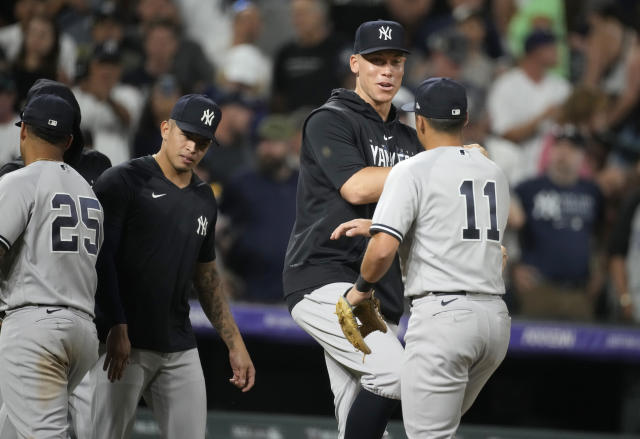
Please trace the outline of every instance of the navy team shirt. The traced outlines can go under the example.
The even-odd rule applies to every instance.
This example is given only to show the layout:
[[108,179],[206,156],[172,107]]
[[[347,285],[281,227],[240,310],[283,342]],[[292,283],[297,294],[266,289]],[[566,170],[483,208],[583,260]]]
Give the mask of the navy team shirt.
[[581,179],[573,185],[566,187],[556,185],[545,175],[522,183],[514,189],[524,209],[527,220],[520,234],[522,253],[521,262],[536,267],[547,280],[579,286],[588,281],[590,257],[592,248],[592,238],[603,213],[603,197],[598,187],[592,182]]
[[189,185],[182,190],[168,180],[153,157],[145,156],[109,169],[96,182],[94,190],[104,209],[105,240],[97,262],[98,282],[96,297],[96,323],[100,340],[104,343],[110,327],[119,323],[127,323],[129,337],[132,347],[162,352],[177,352],[197,347],[189,318],[189,296],[192,289],[192,280],[197,263],[209,262],[215,259],[214,230],[217,217],[217,205],[211,188],[194,174]]

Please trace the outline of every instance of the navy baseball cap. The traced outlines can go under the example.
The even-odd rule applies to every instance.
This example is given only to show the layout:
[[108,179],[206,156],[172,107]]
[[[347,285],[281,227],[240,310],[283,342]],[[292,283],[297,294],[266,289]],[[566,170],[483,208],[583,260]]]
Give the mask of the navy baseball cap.
[[378,20],[366,22],[361,24],[356,31],[354,45],[354,54],[360,54],[362,55],[385,50],[396,50],[406,53],[410,52],[405,46],[405,31],[403,27],[400,23],[393,21]]
[[64,98],[51,94],[39,94],[29,100],[21,114],[21,121],[16,122],[16,126],[21,126],[23,122],[29,125],[45,129],[55,134],[70,135],[73,133],[74,125],[74,110]]
[[215,102],[205,95],[199,94],[189,94],[181,97],[173,107],[170,118],[173,119],[181,130],[187,132],[196,134],[207,138],[217,143],[214,135],[222,116],[221,110]]
[[107,40],[102,43],[98,44],[94,49],[92,56],[92,60],[104,63],[119,64],[121,60],[121,51],[117,41],[113,40]]
[[467,100],[465,87],[453,80],[446,78],[437,77],[428,79],[422,82],[417,89],[414,102],[406,104],[401,107],[403,111],[410,112],[415,112],[425,117],[433,119],[465,119],[467,116]]
[[556,43],[556,38],[554,34],[548,31],[544,30],[533,30],[526,38],[524,44],[524,50],[527,54],[537,49],[537,48]]

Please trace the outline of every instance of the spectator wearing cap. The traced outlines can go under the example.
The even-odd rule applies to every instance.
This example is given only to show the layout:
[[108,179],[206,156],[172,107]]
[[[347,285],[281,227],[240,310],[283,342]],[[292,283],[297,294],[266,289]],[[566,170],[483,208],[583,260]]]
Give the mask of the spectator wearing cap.
[[91,39],[92,46],[84,49],[84,57],[90,59],[92,48],[108,41],[114,41],[118,44],[121,54],[123,70],[128,71],[137,68],[142,61],[142,50],[136,38],[136,36],[127,31],[126,24],[124,17],[124,11],[112,1],[106,1],[101,3],[99,7],[95,12],[92,18],[91,25]]
[[442,77],[454,80],[462,84],[466,89],[469,111],[469,124],[465,127],[464,134],[465,141],[471,143],[483,141],[487,130],[486,99],[487,89],[478,86],[476,81],[470,77],[465,76],[466,67],[470,58],[471,48],[469,39],[461,32],[454,28],[449,28],[433,34],[429,37],[428,46],[431,53],[420,66],[412,72],[412,77],[421,80],[426,77]]
[[0,166],[5,164],[20,157],[19,143],[16,139],[14,124],[20,119],[14,109],[16,100],[16,88],[15,83],[11,75],[7,72],[0,72]]
[[200,92],[213,82],[213,69],[211,65],[206,59],[199,45],[193,41],[183,38],[179,29],[173,21],[168,19],[162,19],[144,25],[143,43],[144,57],[142,64],[137,68],[125,73],[123,81],[138,88],[147,88],[152,86],[161,76],[169,74],[175,77],[181,89],[187,93]]
[[80,106],[82,116],[81,129],[90,133],[93,140],[93,147],[107,156],[114,165],[124,162],[131,157],[129,142],[139,117],[143,102],[142,95],[134,87],[120,83],[122,72],[120,49],[115,41],[108,41],[95,48],[89,65],[87,74],[79,86],[75,87],[73,91]]
[[244,0],[234,2],[234,10],[232,34],[232,43],[226,54],[222,68],[223,86],[228,89],[244,92],[251,96],[263,96],[269,92],[272,65],[270,61],[256,45],[262,29],[262,19],[259,8],[252,2]]
[[70,80],[58,66],[59,58],[59,33],[55,23],[43,16],[34,16],[27,24],[24,30],[24,38],[19,52],[12,66],[12,74],[16,82],[17,90],[17,105],[22,105],[29,89],[37,79],[43,78],[61,81],[66,83]]
[[487,141],[487,146],[494,160],[500,165],[512,184],[516,184],[535,175],[541,149],[542,136],[545,129],[557,114],[559,106],[569,94],[571,86],[565,79],[547,72],[557,61],[556,41],[555,36],[549,32],[536,30],[527,37],[525,45],[525,53],[518,65],[505,73],[498,78],[489,92],[487,102],[491,132],[495,136]]
[[293,122],[283,115],[272,115],[263,119],[258,128],[259,141],[256,147],[255,167],[247,167],[235,174],[224,188],[220,208],[221,212],[228,220],[228,233],[220,233],[220,244],[226,267],[243,280],[244,286],[237,298],[243,300],[265,302],[281,302],[283,293],[282,280],[283,263],[289,236],[295,220],[296,193],[298,173],[292,165],[292,137],[296,134]]
[[332,90],[343,85],[349,73],[347,66],[348,55],[351,51],[342,38],[331,30],[329,19],[329,5],[323,0],[292,0],[291,5],[292,22],[296,38],[279,49],[275,57],[274,66],[272,94],[272,107],[273,111],[289,112],[304,106],[320,106]]
[[[14,15],[19,20],[15,23],[0,28],[0,49],[3,50],[8,61],[12,63],[16,61],[23,45],[27,31],[28,24],[34,17],[41,16],[48,20],[52,18],[48,15],[47,2],[42,0],[19,0],[15,3],[14,10]],[[60,72],[64,74],[67,80],[71,81],[75,78],[76,70],[77,53],[75,40],[64,33],[59,36],[57,51],[59,55],[56,60],[54,72]]]
[[597,233],[603,217],[603,197],[601,191],[593,181],[581,178],[579,173],[583,160],[586,139],[571,125],[557,127],[556,140],[551,151],[550,163],[544,175],[523,181],[515,188],[508,225],[518,231],[521,245],[521,257],[512,270],[512,281],[522,314],[532,317],[587,320],[594,317],[596,302],[602,288],[601,252],[596,251]]

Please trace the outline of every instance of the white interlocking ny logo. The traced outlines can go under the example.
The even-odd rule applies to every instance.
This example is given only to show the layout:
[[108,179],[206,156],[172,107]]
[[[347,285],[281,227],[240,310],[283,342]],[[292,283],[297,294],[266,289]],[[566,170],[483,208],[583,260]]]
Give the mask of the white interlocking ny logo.
[[379,39],[389,40],[393,39],[392,38],[391,34],[392,30],[389,25],[388,27],[381,26],[379,29]]
[[211,126],[214,118],[215,118],[215,112],[211,111],[207,108],[203,113],[201,119],[206,125]]
[[199,234],[203,236],[206,235],[207,225],[208,225],[208,221],[206,217],[200,216],[198,219],[198,225],[197,234]]

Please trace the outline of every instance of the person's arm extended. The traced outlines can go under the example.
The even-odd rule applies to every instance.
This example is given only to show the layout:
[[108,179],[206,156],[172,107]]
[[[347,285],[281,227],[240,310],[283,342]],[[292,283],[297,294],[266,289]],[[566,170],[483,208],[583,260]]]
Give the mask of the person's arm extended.
[[[399,246],[400,242],[397,238],[383,232],[374,235],[370,240],[361,266],[360,273],[361,278],[370,283],[374,283],[380,280],[386,274],[392,263]],[[358,305],[361,301],[371,297],[371,291],[363,292],[358,290],[354,284],[346,296],[348,302],[353,306]]]
[[123,305],[121,300],[116,260],[128,211],[130,188],[122,175],[113,168],[103,173],[94,186],[94,190],[103,208],[104,214],[104,240],[97,259],[96,266],[98,281],[95,299],[97,311],[102,315],[109,330],[106,341],[106,352],[103,367],[111,382],[121,379],[129,358],[131,346],[128,334],[128,326]]
[[526,140],[534,135],[538,130],[541,123],[545,120],[554,117],[558,110],[558,107],[554,105],[549,107],[537,116],[524,123],[505,131],[501,136],[514,143],[519,143]]
[[373,203],[377,202],[382,192],[385,181],[391,169],[390,167],[365,167],[354,174],[346,181],[340,189],[340,195],[351,204],[358,205]]
[[197,264],[194,282],[203,311],[228,348],[230,362],[233,372],[230,382],[245,392],[253,387],[255,379],[255,369],[238,328],[230,310],[228,302],[222,287],[221,279],[217,270],[215,261],[211,261]]
[[[350,203],[356,205],[374,203],[378,201],[381,195],[387,177],[392,168],[390,167],[365,167],[354,174],[346,181],[340,189],[340,193],[343,198]],[[467,149],[477,149],[488,158],[489,156],[485,148],[478,144],[463,145]]]

